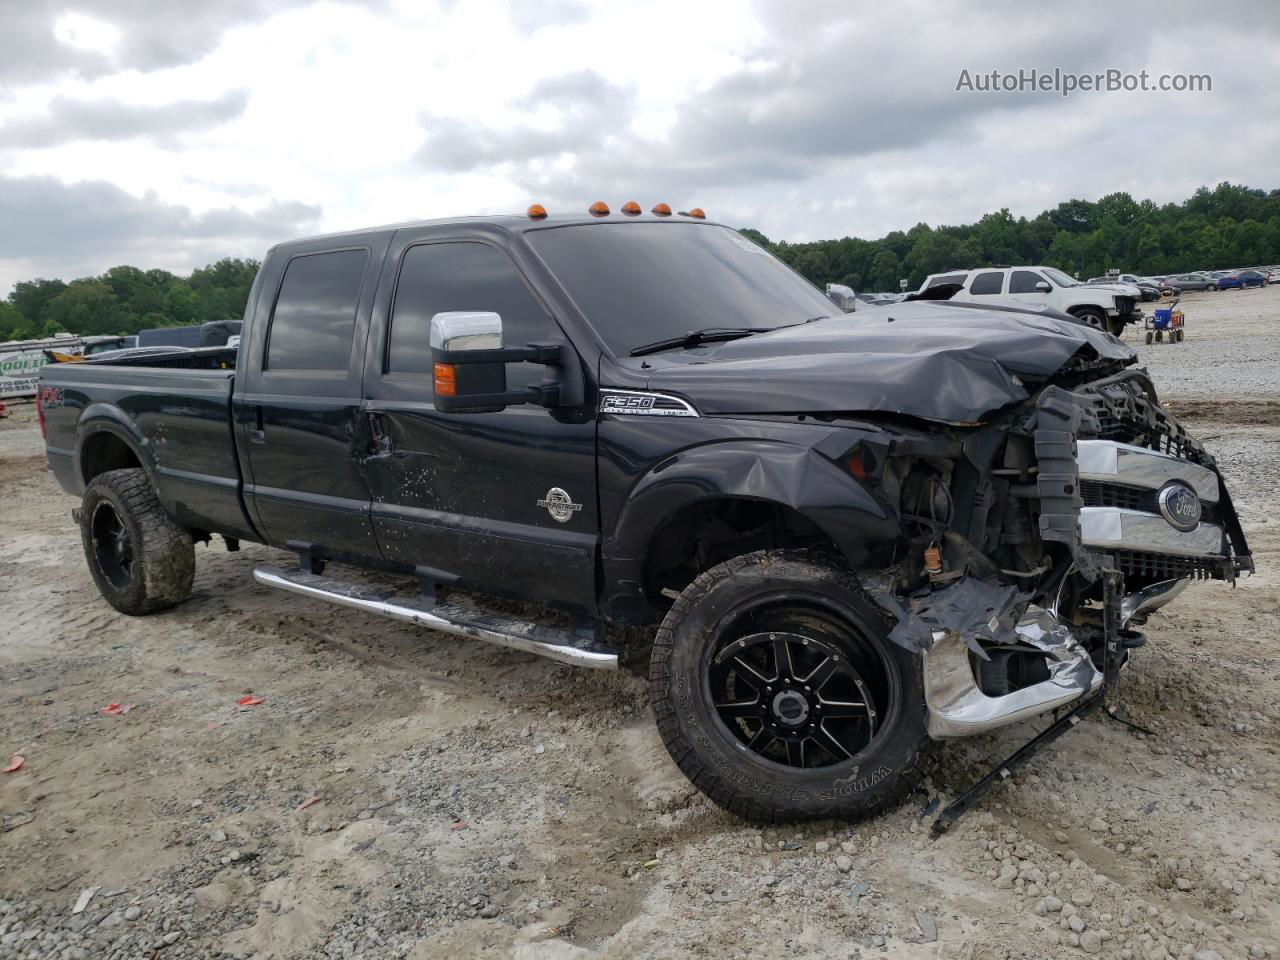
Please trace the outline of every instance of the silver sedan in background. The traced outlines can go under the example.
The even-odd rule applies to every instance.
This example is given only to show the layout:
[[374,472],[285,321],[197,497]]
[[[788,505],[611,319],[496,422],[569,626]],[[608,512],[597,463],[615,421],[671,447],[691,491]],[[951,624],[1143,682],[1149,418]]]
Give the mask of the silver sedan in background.
[[1182,291],[1218,290],[1217,278],[1209,275],[1198,273],[1188,273],[1168,276],[1164,280],[1165,288]]

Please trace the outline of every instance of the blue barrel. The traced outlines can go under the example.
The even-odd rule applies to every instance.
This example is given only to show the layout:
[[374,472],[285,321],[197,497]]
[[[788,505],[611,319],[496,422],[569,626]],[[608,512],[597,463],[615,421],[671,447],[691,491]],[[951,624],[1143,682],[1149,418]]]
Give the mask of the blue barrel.
[[1164,308],[1154,310],[1154,326],[1158,329],[1167,329],[1170,325],[1173,312],[1173,308]]

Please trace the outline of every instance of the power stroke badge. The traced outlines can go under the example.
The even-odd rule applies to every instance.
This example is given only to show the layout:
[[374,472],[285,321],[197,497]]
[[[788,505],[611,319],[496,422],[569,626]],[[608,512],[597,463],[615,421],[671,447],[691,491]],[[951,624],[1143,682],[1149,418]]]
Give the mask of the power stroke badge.
[[553,519],[562,523],[568,522],[572,518],[573,514],[582,510],[582,504],[573,502],[570,496],[563,488],[554,487],[549,490],[544,498],[537,501],[537,506],[546,509]]

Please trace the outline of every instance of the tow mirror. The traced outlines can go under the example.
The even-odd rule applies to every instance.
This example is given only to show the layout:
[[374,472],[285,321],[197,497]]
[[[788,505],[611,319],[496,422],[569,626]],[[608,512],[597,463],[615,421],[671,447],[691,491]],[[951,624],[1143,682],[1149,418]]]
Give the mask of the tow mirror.
[[1052,289],[1050,284],[1044,280],[1036,281],[1035,288],[1038,292],[1045,293],[1049,293]]
[[[503,347],[503,327],[500,315],[493,312],[466,311],[437,313],[432,317],[430,335],[433,364],[433,390],[435,408],[446,413],[470,413],[497,412],[509,405],[531,403],[547,407],[582,406],[585,390],[583,374],[576,352],[569,344],[561,342],[538,342],[516,347]],[[506,379],[506,364],[517,362],[532,362],[561,368],[558,375],[520,390],[508,391]]]

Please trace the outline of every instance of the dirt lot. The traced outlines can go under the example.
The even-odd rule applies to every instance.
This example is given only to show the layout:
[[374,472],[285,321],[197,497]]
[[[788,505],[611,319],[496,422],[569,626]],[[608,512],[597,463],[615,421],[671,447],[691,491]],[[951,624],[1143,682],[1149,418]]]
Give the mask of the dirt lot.
[[[641,649],[615,675],[590,674],[258,588],[248,576],[253,563],[283,556],[259,546],[234,554],[199,547],[195,597],[176,611],[140,620],[117,615],[93,590],[65,498],[45,471],[40,439],[28,408],[0,424],[0,766],[19,753],[26,765],[0,778],[0,957],[504,957],[1034,958],[1058,956],[1256,958],[1280,954],[1280,681],[1276,643],[1280,608],[1280,286],[1271,289],[1186,296],[1187,342],[1141,348],[1165,399],[1221,457],[1261,569],[1235,589],[1200,583],[1149,625],[1150,642],[1126,672],[1125,709],[1153,738],[1099,717],[1086,722],[989,795],[952,835],[930,843],[921,818],[927,795],[874,822],[761,830],[729,818],[698,795],[667,759],[646,710]],[[1035,730],[1031,725],[950,746],[933,772],[928,791],[944,799]],[[262,704],[236,706],[250,690]]]

